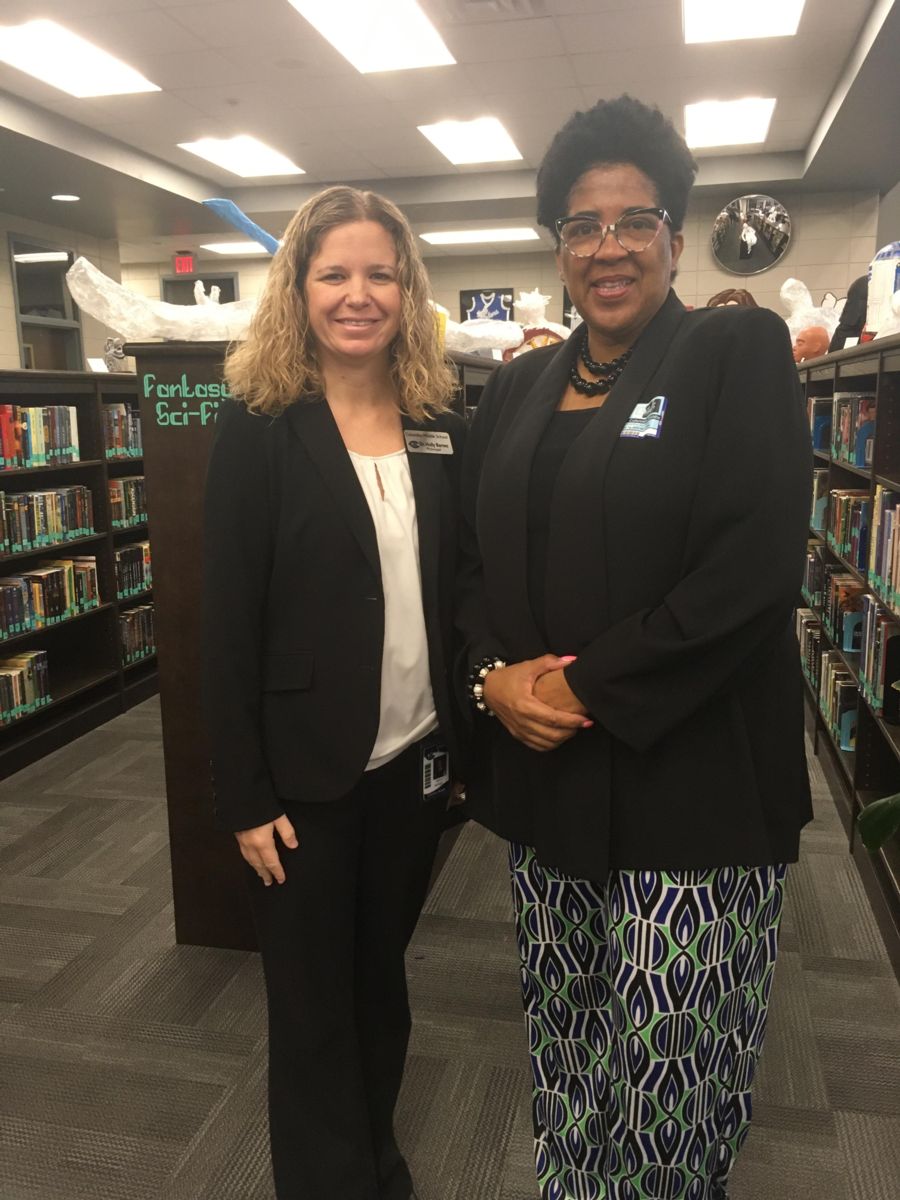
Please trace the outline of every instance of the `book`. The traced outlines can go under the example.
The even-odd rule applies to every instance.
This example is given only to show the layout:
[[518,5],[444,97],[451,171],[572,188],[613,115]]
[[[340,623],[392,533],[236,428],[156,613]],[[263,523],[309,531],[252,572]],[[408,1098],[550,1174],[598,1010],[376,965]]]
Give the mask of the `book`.
[[813,450],[828,451],[830,447],[833,409],[833,397],[808,397],[808,413]]
[[0,406],[0,470],[34,468],[64,464],[80,461],[77,407],[59,405],[41,406],[6,403]]

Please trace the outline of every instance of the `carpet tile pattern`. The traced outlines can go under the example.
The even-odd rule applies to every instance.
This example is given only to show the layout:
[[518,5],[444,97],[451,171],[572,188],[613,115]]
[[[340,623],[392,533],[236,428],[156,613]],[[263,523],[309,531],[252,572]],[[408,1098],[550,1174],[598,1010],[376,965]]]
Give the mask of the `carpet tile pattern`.
[[[266,1141],[264,1008],[260,966],[255,955],[175,945],[170,897],[159,707],[153,699],[0,784],[0,1200],[272,1200]],[[804,835],[804,860],[791,870],[767,1041],[757,1078],[754,1127],[732,1179],[731,1200],[894,1200],[900,1193],[900,991],[847,846],[844,831],[819,761],[811,759],[817,819]],[[536,1200],[530,1121],[530,1083],[504,845],[477,827],[466,825],[430,895],[408,957],[415,1025],[397,1123],[423,1200]]]

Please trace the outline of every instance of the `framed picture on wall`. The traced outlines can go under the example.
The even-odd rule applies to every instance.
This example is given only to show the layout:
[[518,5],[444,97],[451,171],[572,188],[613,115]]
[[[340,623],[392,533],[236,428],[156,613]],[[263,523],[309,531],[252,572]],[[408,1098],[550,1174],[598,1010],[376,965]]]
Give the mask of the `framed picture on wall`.
[[510,288],[495,288],[460,290],[460,321],[464,322],[469,319],[487,319],[508,321],[513,319],[514,289]]

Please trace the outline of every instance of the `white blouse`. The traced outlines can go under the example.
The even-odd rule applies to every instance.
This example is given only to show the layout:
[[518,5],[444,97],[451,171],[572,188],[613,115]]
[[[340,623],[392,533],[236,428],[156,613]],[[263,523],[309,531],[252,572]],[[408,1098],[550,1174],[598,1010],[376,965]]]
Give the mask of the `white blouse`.
[[371,511],[377,537],[385,605],[385,624],[381,679],[380,719],[377,736],[366,771],[382,766],[436,727],[437,721],[431,686],[422,596],[416,507],[406,450],[402,450],[377,458],[348,451]]

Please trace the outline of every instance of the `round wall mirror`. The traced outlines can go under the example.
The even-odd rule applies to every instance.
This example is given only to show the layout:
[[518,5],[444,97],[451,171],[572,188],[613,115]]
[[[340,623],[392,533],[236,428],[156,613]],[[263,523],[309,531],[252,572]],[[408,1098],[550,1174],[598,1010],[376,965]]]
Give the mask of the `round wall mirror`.
[[757,194],[748,194],[731,201],[715,218],[711,240],[712,252],[717,261],[725,270],[738,275],[754,275],[769,269],[777,263],[786,251],[791,238],[791,219],[785,208],[770,196]]

